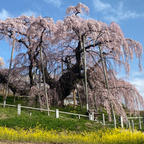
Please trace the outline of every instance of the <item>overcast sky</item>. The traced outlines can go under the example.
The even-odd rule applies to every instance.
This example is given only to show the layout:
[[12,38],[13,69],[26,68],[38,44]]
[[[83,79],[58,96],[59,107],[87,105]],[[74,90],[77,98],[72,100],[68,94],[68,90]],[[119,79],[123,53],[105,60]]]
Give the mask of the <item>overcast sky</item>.
[[[89,17],[105,22],[108,24],[113,21],[117,22],[120,26],[124,33],[125,37],[131,38],[138,41],[144,46],[144,0],[2,0],[0,6],[0,19],[4,20],[5,19],[9,17],[16,17],[21,15],[34,16],[38,16],[40,15],[44,17],[46,16],[51,17],[55,20],[62,19],[65,17],[65,12],[67,7],[71,5],[75,5],[79,2],[86,4],[89,8],[90,12],[88,16]],[[133,62],[131,62],[131,70],[130,75],[127,79],[126,77],[123,68],[118,74],[118,76],[128,80],[129,81],[136,86],[143,96],[144,96],[144,72],[139,72],[139,70],[137,64],[137,60],[134,58]],[[8,66],[8,60],[10,56],[10,49],[7,42],[1,41],[0,42],[0,57],[3,57]],[[144,58],[142,56],[142,62],[144,62]]]

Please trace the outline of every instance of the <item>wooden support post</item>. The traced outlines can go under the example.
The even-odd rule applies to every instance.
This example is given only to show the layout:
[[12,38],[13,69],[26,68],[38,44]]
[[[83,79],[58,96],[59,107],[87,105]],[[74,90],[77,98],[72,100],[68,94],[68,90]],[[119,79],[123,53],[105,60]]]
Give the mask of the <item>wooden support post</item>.
[[73,102],[75,108],[76,105],[76,92],[74,88],[73,93]]
[[132,131],[134,131],[134,121],[132,119]]
[[80,120],[80,115],[78,115],[78,119]]
[[128,129],[128,118],[125,123],[125,128]]
[[13,41],[11,55],[10,61],[9,65],[8,74],[7,78],[8,76],[6,87],[6,91],[4,97],[4,101],[6,101],[8,95],[8,91],[9,87],[8,88],[9,85],[10,77],[12,65],[13,60],[13,56],[15,47],[15,39],[14,37]]
[[56,109],[56,118],[59,118],[59,109]]
[[141,130],[142,129],[141,120],[139,117],[139,129]]
[[42,50],[42,46],[40,46],[40,58],[42,66],[42,72],[44,84],[44,90],[46,98],[46,102],[48,113],[48,117],[50,115],[49,110],[49,99],[47,91],[46,83],[45,74],[43,62],[43,55]]
[[80,106],[81,109],[82,107],[82,102],[81,98],[77,84],[76,85],[76,90],[78,95]]
[[21,104],[18,104],[17,111],[18,109],[17,114],[20,115],[21,115]]
[[6,100],[4,100],[3,105],[4,109],[6,105]]
[[123,119],[123,118],[124,117],[120,116],[121,128],[124,128]]
[[103,112],[102,116],[103,120],[103,124],[105,127],[105,116]]
[[116,128],[116,119],[114,111],[113,112],[114,124],[114,128]]
[[3,97],[5,94],[5,84],[3,87]]
[[92,112],[92,118],[94,121],[95,117],[94,116],[94,112]]
[[131,124],[129,119],[128,124],[128,128],[131,129]]

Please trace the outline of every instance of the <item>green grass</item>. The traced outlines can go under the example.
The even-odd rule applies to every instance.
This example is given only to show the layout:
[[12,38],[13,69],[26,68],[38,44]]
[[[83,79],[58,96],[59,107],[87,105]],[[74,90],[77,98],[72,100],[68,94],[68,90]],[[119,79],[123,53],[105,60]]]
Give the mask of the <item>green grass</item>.
[[[51,129],[60,131],[64,130],[79,131],[94,131],[97,129],[103,128],[102,127],[102,125],[95,122],[90,121],[83,119],[74,119],[69,117],[63,116],[58,119],[55,118],[55,114],[51,112],[49,117],[46,112],[32,111],[28,111],[22,109],[22,112],[20,116],[17,115],[17,109],[15,108],[11,108],[5,107],[7,108],[0,107],[0,126],[5,126],[11,128],[23,128],[25,129],[34,128],[39,125],[40,128],[47,130],[51,130]],[[30,117],[30,112],[33,114]]]
[[[94,122],[95,121],[89,121],[88,118],[82,118],[79,120],[77,116],[73,116],[64,114],[60,114],[60,118],[58,119],[55,118],[55,113],[51,112],[49,117],[46,112],[42,112],[34,110],[22,109],[21,115],[17,115],[17,108],[9,107],[6,106],[4,109],[1,105],[0,108],[0,128],[2,129],[4,128],[6,136],[2,134],[0,138],[0,140],[16,141],[20,141],[27,142],[25,141],[37,142],[55,142],[53,143],[62,142],[67,142],[73,141],[75,144],[78,140],[80,144],[84,144],[83,142],[91,144],[92,143],[96,143],[98,137],[99,140],[101,140],[97,142],[99,144],[100,142],[104,144],[106,143],[127,143],[134,141],[134,143],[139,143],[138,139],[141,143],[144,139],[142,132],[140,137],[139,138],[137,132],[134,134],[130,132],[122,131],[129,135],[128,139],[126,135],[125,138],[123,133],[121,133],[121,129],[117,130],[112,133],[111,132],[113,126],[111,125],[106,126],[102,126],[102,124]],[[64,107],[51,107],[51,109],[55,109],[57,108],[61,111],[65,111],[69,112],[82,114],[86,114],[86,110],[85,108],[81,109],[80,107],[66,106]],[[14,105],[20,104],[25,105],[27,104],[25,100],[21,99],[17,100],[16,103],[13,102],[13,97],[8,97],[7,102],[8,104],[16,104]],[[45,136],[45,141],[43,141],[43,133],[47,134],[48,132],[49,137]],[[60,140],[60,135],[63,134],[63,141]],[[25,139],[21,138],[23,137],[23,131],[25,134]],[[35,128],[38,133],[36,132],[38,136],[35,136]],[[1,97],[0,98],[0,103],[4,102],[3,101]],[[54,131],[57,132],[52,135],[50,133]],[[98,119],[102,121],[102,117],[98,117],[100,118]],[[17,140],[15,137],[14,132],[17,136]],[[104,111],[100,113],[105,113],[105,116],[106,115],[105,111]],[[135,138],[130,136],[134,136],[135,134]],[[5,127],[9,128],[11,129],[5,129],[7,128]],[[119,141],[121,137],[121,141],[119,142]],[[118,122],[119,123],[119,127],[120,127],[120,123]],[[91,138],[88,136],[92,136]],[[143,140],[139,139],[143,138]],[[11,131],[12,133],[8,132]],[[137,122],[139,121],[134,121]],[[138,124],[137,127],[138,129]]]
[[[60,131],[62,130],[81,131],[85,131],[83,130],[89,131],[93,131],[102,127],[102,125],[95,122],[89,121],[88,118],[84,118],[82,116],[80,120],[79,121],[78,116],[67,115],[65,114],[60,114],[60,118],[58,119],[55,118],[55,113],[51,112],[49,117],[47,114],[47,112],[42,112],[34,110],[22,109],[22,112],[20,116],[17,115],[17,108],[10,107],[2,108],[4,107],[0,106],[0,126],[5,126],[11,128],[18,128],[16,127],[27,129],[31,128],[35,128],[38,124],[41,128],[47,129],[45,130],[50,130],[52,129]],[[81,109],[80,107],[66,106],[62,107],[52,107],[50,108],[55,110],[57,108],[61,111],[71,112],[72,113],[87,114],[86,110],[85,108]],[[27,100],[23,98],[18,99],[17,98],[15,103],[14,104],[13,97],[14,96],[11,96],[7,97],[7,104],[11,104],[15,105],[19,104],[23,105],[27,105]],[[0,96],[0,103],[3,103],[3,98],[4,97]],[[32,114],[30,117],[30,113]]]
[[[103,126],[102,125],[95,122],[89,121],[88,118],[84,118],[82,116],[80,120],[79,121],[78,116],[67,115],[65,114],[60,114],[60,118],[58,119],[55,118],[55,113],[50,113],[50,116],[47,116],[47,112],[41,112],[39,111],[22,109],[22,113],[21,116],[18,116],[17,113],[17,109],[15,108],[10,108],[6,107],[5,109],[1,107],[0,108],[0,126],[5,126],[13,128],[18,127],[27,129],[37,127],[35,126],[40,125],[40,127],[48,130],[53,129],[58,130],[62,130],[67,129],[65,130],[80,131],[86,130],[89,131],[94,131],[94,130],[103,128]],[[73,113],[77,113],[86,115],[87,113],[85,108],[80,108],[80,106],[74,107],[71,105],[72,106],[55,107],[51,107],[51,109],[55,110],[57,107],[60,111],[64,111]],[[17,104],[26,105],[28,104],[28,100],[27,99],[22,97],[23,98],[16,99],[16,101],[14,104],[13,100],[13,96],[9,96],[7,99],[7,103],[17,105]],[[98,117],[98,120],[102,122],[102,113],[104,113],[105,114],[106,124],[108,124],[108,118],[107,114],[105,110],[104,109]],[[139,129],[138,120],[139,119],[135,120],[134,119],[136,129]],[[112,122],[106,127],[112,128],[114,127],[113,122]],[[120,120],[118,116],[117,119],[117,126],[120,127]],[[0,103],[4,102],[3,101],[3,99],[1,95],[0,97]],[[40,107],[35,105],[32,107]],[[30,113],[32,113],[31,117],[30,114]],[[144,127],[143,125],[143,129],[144,131]]]

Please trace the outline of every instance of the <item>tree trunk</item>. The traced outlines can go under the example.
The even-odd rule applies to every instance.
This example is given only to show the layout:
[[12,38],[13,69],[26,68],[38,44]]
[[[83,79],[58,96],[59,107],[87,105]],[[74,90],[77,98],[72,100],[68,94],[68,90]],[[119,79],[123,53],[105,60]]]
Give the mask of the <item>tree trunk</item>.
[[[39,90],[41,87],[41,73],[39,69]],[[42,96],[38,95],[39,96],[39,100],[40,108],[42,108],[42,104],[41,97]]]
[[84,72],[84,79],[85,85],[84,84],[85,88],[86,104],[86,108],[88,112],[89,111],[88,98],[88,93],[87,80],[87,73],[86,60],[86,52],[84,44],[85,41],[84,36],[81,41],[81,47],[83,51],[83,58]]
[[48,113],[49,116],[49,106],[48,95],[46,85],[45,73],[44,72],[43,60],[42,47],[40,45],[40,55],[42,67],[43,75],[44,86],[44,90],[46,98],[46,102]]
[[32,87],[34,85],[33,74],[33,70],[32,72],[33,68],[33,64],[31,56],[31,53],[29,57],[30,57],[30,59],[29,72],[30,83],[30,87]]

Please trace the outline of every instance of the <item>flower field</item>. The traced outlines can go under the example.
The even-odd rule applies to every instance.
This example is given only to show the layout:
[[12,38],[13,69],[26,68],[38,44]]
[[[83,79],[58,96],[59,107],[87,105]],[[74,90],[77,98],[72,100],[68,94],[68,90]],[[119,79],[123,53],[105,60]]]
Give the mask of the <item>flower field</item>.
[[143,144],[144,142],[144,135],[142,132],[134,130],[136,131],[133,132],[128,130],[116,129],[99,130],[95,132],[82,132],[78,133],[74,132],[66,131],[59,132],[54,130],[47,131],[39,129],[38,127],[33,129],[26,130],[22,129],[13,129],[4,127],[0,127],[0,139],[1,141],[20,142],[25,142],[44,143],[62,143],[67,144],[71,143],[78,144]]

